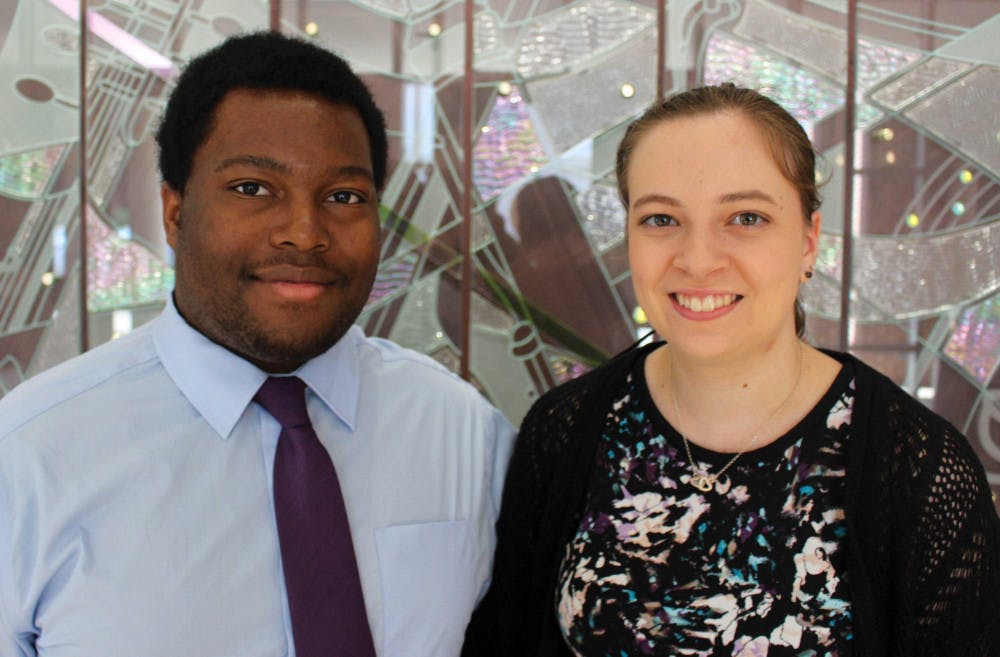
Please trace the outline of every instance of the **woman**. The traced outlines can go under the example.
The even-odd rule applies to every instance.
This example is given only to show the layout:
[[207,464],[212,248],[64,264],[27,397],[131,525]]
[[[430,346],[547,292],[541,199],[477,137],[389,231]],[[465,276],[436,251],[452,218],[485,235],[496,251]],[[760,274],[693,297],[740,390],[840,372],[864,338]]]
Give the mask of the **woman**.
[[468,629],[465,655],[578,655],[592,657],[632,655],[999,655],[1000,649],[1000,527],[982,468],[961,433],[875,371],[849,355],[818,350],[804,343],[797,289],[812,276],[820,230],[813,150],[802,128],[782,108],[754,91],[726,85],[688,90],[650,109],[629,128],[618,150],[616,173],[627,216],[627,237],[633,281],[639,302],[664,342],[630,350],[591,373],[551,391],[536,403],[524,420],[506,483],[492,585]]

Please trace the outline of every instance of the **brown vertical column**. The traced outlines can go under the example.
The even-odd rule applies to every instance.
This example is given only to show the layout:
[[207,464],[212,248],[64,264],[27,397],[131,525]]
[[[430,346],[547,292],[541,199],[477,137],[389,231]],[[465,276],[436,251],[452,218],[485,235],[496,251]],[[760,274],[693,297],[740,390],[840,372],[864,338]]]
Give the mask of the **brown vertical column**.
[[80,32],[79,41],[79,67],[80,84],[78,117],[79,121],[79,214],[80,274],[79,294],[80,322],[80,347],[81,353],[89,350],[88,273],[87,208],[88,204],[87,147],[87,59],[89,26],[88,19],[88,0],[81,0],[80,5],[79,28]]
[[849,341],[850,296],[853,285],[853,230],[855,219],[853,212],[855,165],[855,127],[857,80],[856,72],[857,64],[857,0],[849,0],[847,19],[847,68],[846,91],[844,119],[846,124],[845,137],[845,154],[844,159],[846,172],[843,204],[844,210],[843,224],[842,273],[839,336],[839,350],[848,351],[850,347]]
[[666,4],[667,0],[660,0],[657,4],[657,72],[656,95],[657,101],[662,101],[664,96],[665,84],[665,44],[666,22]]
[[462,127],[462,145],[463,151],[461,211],[462,217],[461,243],[462,255],[461,296],[460,377],[470,380],[471,307],[472,247],[472,159],[473,155],[472,136],[474,128],[474,0],[465,0],[464,7],[465,40]]
[[281,0],[269,0],[269,28],[271,31],[280,32],[281,6]]

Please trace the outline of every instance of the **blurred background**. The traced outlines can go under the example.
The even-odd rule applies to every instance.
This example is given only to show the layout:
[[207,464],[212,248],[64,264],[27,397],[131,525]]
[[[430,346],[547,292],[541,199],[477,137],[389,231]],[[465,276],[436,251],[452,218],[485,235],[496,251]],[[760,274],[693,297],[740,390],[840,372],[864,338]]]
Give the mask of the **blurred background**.
[[177,71],[187,59],[234,33],[273,28],[321,43],[348,59],[373,90],[390,128],[390,178],[381,201],[385,240],[378,280],[359,323],[368,331],[425,353],[471,381],[516,423],[538,395],[625,348],[650,329],[632,291],[623,237],[623,214],[612,180],[614,152],[626,124],[659,96],[700,84],[732,81],[764,91],[798,118],[822,155],[824,233],[817,275],[804,289],[810,341],[820,346],[853,351],[966,432],[986,466],[994,490],[1000,490],[1000,10],[997,0],[648,0],[442,0],[2,0],[0,15],[0,396],[34,373],[130,331],[157,315],[173,285],[172,258],[162,233],[153,133]]

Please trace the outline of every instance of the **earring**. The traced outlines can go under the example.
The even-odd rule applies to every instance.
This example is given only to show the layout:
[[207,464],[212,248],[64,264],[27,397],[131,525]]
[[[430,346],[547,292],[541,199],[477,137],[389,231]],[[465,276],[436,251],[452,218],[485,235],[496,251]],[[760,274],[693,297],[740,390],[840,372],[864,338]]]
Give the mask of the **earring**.
[[812,278],[813,277],[813,273],[812,269],[809,269],[804,272],[805,279],[808,280]]

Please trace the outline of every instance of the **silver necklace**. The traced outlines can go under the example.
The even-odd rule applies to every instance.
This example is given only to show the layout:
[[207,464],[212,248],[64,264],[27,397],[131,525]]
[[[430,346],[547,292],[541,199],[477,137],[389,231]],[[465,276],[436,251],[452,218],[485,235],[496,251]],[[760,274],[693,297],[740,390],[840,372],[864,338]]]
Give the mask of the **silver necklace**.
[[[803,347],[800,341],[798,373],[794,384],[791,390],[785,398],[765,419],[757,428],[752,437],[745,448],[737,453],[715,474],[711,474],[705,469],[699,468],[692,455],[688,440],[684,435],[680,434],[684,445],[690,470],[692,474],[688,483],[701,492],[708,492],[712,490],[719,479],[746,451],[756,443],[761,432],[766,426],[790,400],[796,391],[802,376],[803,366]],[[679,411],[675,390],[672,385],[671,394],[675,412]]]

